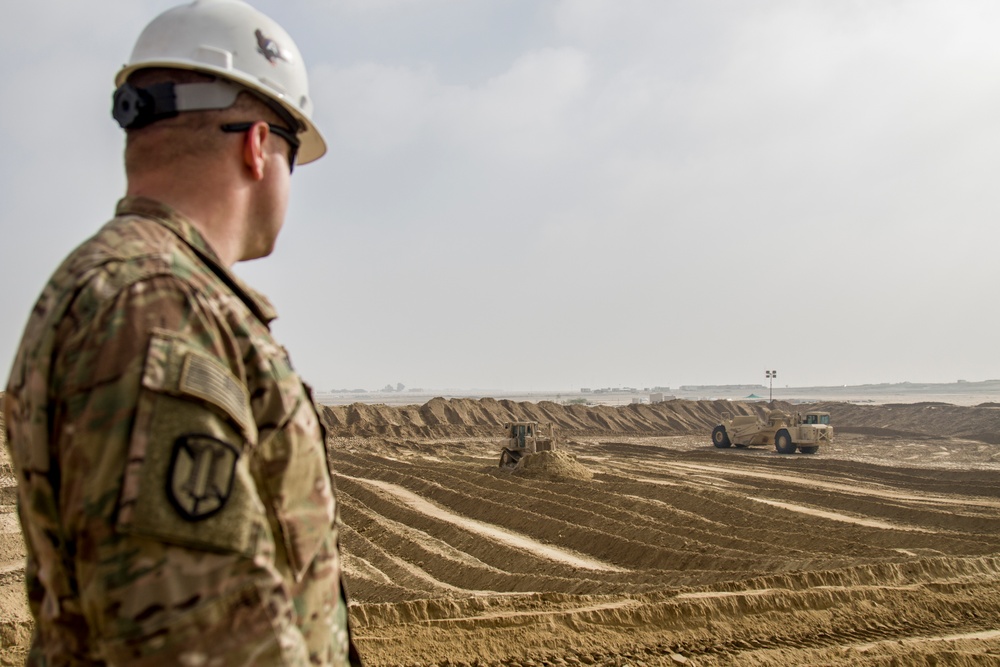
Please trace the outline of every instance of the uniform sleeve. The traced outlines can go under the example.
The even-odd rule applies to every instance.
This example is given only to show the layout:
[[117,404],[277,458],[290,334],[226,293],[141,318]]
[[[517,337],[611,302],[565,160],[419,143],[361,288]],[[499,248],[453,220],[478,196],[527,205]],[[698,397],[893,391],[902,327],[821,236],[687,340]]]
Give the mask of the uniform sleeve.
[[275,567],[275,540],[255,480],[253,449],[257,438],[238,342],[210,306],[187,283],[168,275],[137,281],[85,317],[76,311],[62,323],[68,343],[60,356],[57,395],[65,398],[59,417],[60,502],[73,556],[81,608],[92,636],[94,654],[110,664],[151,665],[289,665],[308,664],[307,653],[286,584]]

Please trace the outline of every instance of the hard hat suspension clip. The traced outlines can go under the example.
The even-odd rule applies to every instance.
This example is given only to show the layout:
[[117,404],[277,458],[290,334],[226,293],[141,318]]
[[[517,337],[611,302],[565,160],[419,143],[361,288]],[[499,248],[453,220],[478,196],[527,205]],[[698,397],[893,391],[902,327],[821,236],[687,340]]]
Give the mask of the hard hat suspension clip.
[[221,80],[209,82],[189,83],[160,82],[140,88],[128,82],[123,83],[114,93],[112,115],[123,129],[136,129],[144,127],[156,121],[177,116],[181,112],[186,111],[229,108],[235,101],[243,87]]
[[126,82],[114,92],[112,115],[123,129],[136,129],[144,127],[158,120],[177,116],[179,112],[177,108],[173,83],[157,83],[144,88],[139,88]]

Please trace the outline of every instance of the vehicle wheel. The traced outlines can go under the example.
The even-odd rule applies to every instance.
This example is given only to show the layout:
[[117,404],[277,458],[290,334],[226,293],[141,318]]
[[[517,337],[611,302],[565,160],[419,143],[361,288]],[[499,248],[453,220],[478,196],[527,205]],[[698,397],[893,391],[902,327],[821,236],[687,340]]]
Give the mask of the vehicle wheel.
[[799,451],[804,454],[813,454],[817,452],[819,447],[817,446],[799,446]]
[[713,429],[712,436],[712,440],[715,447],[720,448],[727,448],[732,446],[725,428],[723,425],[718,425]]
[[789,433],[786,429],[779,429],[775,435],[775,447],[777,452],[784,454],[792,454],[796,451],[796,447],[793,443]]

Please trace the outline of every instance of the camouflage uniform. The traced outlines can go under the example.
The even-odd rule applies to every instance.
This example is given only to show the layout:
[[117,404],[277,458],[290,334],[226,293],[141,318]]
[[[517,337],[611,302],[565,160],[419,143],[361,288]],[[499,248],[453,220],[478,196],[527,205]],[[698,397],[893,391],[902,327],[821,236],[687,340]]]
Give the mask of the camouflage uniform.
[[146,198],[127,198],[118,203],[117,217],[69,256],[50,281],[33,310],[14,364],[4,404],[11,451],[19,482],[19,511],[28,551],[26,575],[29,602],[37,623],[28,665],[347,665],[351,645],[338,551],[335,502],[321,424],[310,396],[268,330],[275,313],[267,301],[243,285],[219,260],[193,225],[178,213]]

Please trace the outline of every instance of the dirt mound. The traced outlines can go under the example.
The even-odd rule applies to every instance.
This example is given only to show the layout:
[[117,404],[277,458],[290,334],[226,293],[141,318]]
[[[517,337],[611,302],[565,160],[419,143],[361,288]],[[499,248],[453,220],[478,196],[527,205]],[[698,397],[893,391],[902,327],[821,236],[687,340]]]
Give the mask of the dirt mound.
[[763,416],[768,412],[768,405],[761,403],[733,403],[726,401],[692,401],[676,400],[651,405],[603,406],[564,405],[551,402],[532,403],[490,399],[451,399],[435,398],[423,405],[398,407],[357,403],[346,406],[322,406],[322,417],[330,434],[336,437],[363,437],[386,436],[406,438],[438,438],[472,436],[495,436],[505,421],[534,421],[552,423],[563,434],[687,434],[708,431],[718,422],[723,412]]
[[860,405],[845,403],[825,403],[809,407],[829,411],[835,430],[847,428],[885,429],[884,434],[896,437],[905,436],[929,436],[968,439],[991,444],[1000,444],[1000,412],[993,403],[974,406],[958,406],[949,404],[928,402],[914,404]]
[[1000,445],[1000,411],[991,405],[971,407],[937,403],[878,405],[859,405],[847,403],[829,403],[802,405],[783,403],[674,400],[656,404],[633,404],[622,406],[563,405],[552,402],[530,403],[490,399],[451,399],[435,398],[423,405],[397,407],[356,403],[348,406],[321,406],[322,418],[333,437],[449,438],[497,436],[503,423],[511,421],[539,421],[553,424],[560,434],[572,436],[603,435],[684,435],[709,433],[726,413],[764,417],[772,408],[791,413],[817,409],[829,411],[835,428],[849,432],[896,437],[955,437]]
[[563,479],[589,480],[593,478],[593,473],[577,461],[576,457],[563,451],[544,451],[522,457],[513,471],[514,474],[529,477],[558,480]]

